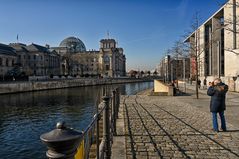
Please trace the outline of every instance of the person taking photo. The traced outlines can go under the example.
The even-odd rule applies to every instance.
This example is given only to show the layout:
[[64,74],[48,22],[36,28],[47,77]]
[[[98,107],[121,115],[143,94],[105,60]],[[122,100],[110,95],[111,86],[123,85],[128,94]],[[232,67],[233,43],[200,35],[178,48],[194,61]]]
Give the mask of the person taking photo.
[[213,82],[209,83],[209,87],[207,93],[210,97],[211,95],[210,108],[210,112],[212,112],[213,128],[213,129],[215,132],[219,132],[218,126],[217,115],[218,114],[219,114],[221,121],[221,127],[222,131],[226,131],[227,130],[226,126],[226,122],[224,114],[225,109],[226,111],[226,106],[225,102],[226,94],[228,90],[228,85],[224,84],[221,80],[220,78],[216,78]]

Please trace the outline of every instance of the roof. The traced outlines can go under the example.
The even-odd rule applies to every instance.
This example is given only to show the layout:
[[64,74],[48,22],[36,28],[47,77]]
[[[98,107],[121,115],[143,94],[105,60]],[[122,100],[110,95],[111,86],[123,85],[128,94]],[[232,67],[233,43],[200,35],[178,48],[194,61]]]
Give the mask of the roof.
[[77,52],[87,51],[86,50],[86,48],[83,42],[78,38],[71,36],[73,37],[69,37],[65,39],[60,43],[59,47],[65,47],[71,49],[72,49],[72,51],[76,53]]
[[26,44],[18,43],[10,43],[9,46],[10,46],[16,50],[18,52],[28,52],[28,50],[26,48]]
[[117,42],[113,39],[101,39],[100,42],[112,42],[116,43]]
[[224,9],[226,5],[227,5],[229,1],[226,2],[226,3],[221,6],[223,7],[221,7],[211,16],[202,24],[188,36],[186,38],[184,41],[185,42],[189,42],[189,38],[195,34],[196,30],[197,30],[201,27],[206,24],[215,16],[223,9]]
[[7,45],[3,44],[0,43],[0,54],[8,55],[9,56],[16,56],[16,50],[13,48]]
[[48,48],[47,48],[43,46],[32,43],[32,44],[27,46],[26,49],[30,52],[36,52],[36,51],[45,53],[49,53],[49,52]]

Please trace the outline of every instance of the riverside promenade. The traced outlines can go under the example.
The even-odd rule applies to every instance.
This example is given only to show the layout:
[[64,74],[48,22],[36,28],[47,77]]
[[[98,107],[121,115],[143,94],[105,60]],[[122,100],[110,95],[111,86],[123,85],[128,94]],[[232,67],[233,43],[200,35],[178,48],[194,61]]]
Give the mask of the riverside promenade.
[[237,93],[228,93],[227,102],[227,109],[225,113],[227,121],[228,132],[224,132],[220,131],[219,133],[212,131],[212,123],[211,115],[209,111],[209,104],[210,98],[205,94],[207,90],[200,90],[200,99],[195,99],[194,86],[188,85],[187,88],[188,95],[171,97],[165,96],[152,96],[144,95],[122,96],[119,119],[117,122],[117,135],[114,139],[112,150],[112,158],[119,159],[123,158],[132,159],[151,159],[166,158],[181,159],[186,158],[213,159],[217,158],[224,159],[234,159],[239,158],[239,123],[238,119],[239,111],[239,101]]

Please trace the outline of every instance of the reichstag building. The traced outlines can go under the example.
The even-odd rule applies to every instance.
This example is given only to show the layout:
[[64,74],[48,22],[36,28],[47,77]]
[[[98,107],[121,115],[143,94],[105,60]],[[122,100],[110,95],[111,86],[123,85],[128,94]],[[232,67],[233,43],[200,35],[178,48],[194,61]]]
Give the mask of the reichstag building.
[[61,74],[67,74],[77,76],[89,76],[112,77],[118,77],[125,76],[126,68],[126,60],[125,56],[123,52],[123,48],[117,48],[115,39],[104,39],[100,40],[100,46],[99,50],[86,50],[85,44],[78,38],[74,37],[68,37],[62,41],[58,47],[51,47],[51,50],[55,50],[61,57]]

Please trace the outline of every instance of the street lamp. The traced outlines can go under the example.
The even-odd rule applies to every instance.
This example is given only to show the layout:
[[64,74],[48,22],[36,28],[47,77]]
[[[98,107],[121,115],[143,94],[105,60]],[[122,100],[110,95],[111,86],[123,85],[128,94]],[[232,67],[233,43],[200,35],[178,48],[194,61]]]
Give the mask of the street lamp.
[[184,93],[186,93],[186,59],[184,56],[183,61],[183,72],[184,86]]
[[236,91],[236,83],[235,82],[237,79],[236,75],[235,77],[232,77],[234,82],[234,91]]

